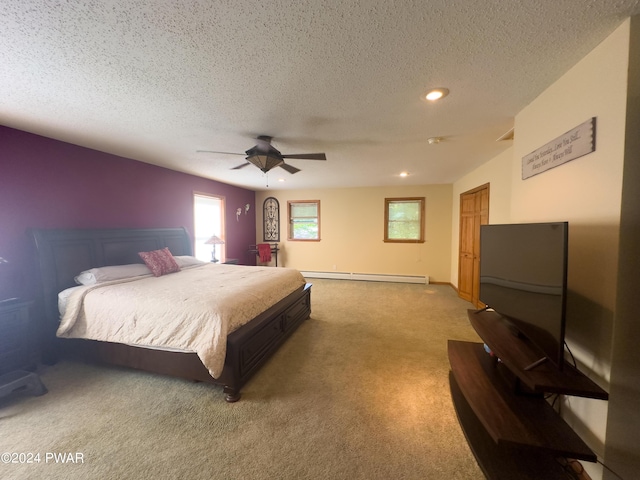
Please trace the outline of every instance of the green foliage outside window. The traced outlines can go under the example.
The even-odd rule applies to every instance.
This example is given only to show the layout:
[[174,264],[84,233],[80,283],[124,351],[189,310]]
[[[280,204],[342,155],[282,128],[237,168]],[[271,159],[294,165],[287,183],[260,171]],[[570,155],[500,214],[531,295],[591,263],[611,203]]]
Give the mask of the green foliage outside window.
[[389,204],[389,212],[388,235],[388,239],[407,239],[416,240],[420,239],[420,206],[418,202],[394,202]]
[[320,240],[319,215],[320,204],[319,201],[289,202],[289,240]]
[[294,239],[318,239],[318,226],[317,221],[313,221],[297,219],[292,220],[293,234]]
[[421,198],[405,198],[385,199],[385,242],[424,242],[424,208],[425,200],[422,196]]

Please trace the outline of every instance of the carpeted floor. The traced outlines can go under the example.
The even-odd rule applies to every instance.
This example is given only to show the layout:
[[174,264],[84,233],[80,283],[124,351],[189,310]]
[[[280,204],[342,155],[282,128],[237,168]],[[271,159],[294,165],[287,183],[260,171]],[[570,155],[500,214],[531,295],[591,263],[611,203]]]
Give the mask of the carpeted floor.
[[[0,479],[424,479],[484,479],[458,425],[449,394],[447,339],[479,341],[465,314],[471,305],[458,298],[452,287],[441,285],[419,285],[313,279],[312,315],[245,387],[240,403],[226,404],[221,388],[129,370],[63,362],[40,372],[49,393],[41,397],[15,396],[0,400],[0,452],[40,454],[39,463],[0,463]],[[56,463],[51,454],[66,454],[63,463]]]

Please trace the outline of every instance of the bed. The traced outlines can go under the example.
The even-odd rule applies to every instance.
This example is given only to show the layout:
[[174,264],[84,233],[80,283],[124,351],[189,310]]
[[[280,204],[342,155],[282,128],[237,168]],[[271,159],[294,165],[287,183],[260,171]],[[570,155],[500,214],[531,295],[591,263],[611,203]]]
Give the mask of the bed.
[[[42,286],[45,323],[44,354],[49,363],[61,357],[75,357],[83,360],[133,368],[222,386],[226,401],[234,402],[240,399],[242,387],[311,313],[310,300],[311,285],[303,283],[292,292],[269,306],[241,326],[226,335],[226,352],[220,374],[214,378],[197,353],[146,347],[106,341],[71,338],[59,338],[56,334],[60,324],[60,313],[58,307],[58,293],[76,285],[74,278],[81,272],[97,267],[143,263],[138,253],[168,248],[174,256],[192,256],[191,238],[183,227],[157,229],[33,229],[31,233],[35,245]],[[223,265],[228,269],[249,269],[254,267]],[[251,290],[245,290],[248,296]]]

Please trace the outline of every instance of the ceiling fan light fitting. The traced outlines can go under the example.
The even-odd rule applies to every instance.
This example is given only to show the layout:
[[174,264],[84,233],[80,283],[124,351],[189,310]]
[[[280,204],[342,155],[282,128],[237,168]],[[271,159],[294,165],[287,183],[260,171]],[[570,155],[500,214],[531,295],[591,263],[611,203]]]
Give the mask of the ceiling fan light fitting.
[[284,163],[283,159],[280,157],[262,153],[263,154],[252,154],[247,156],[246,160],[254,165],[259,168],[262,172],[266,173],[272,169]]

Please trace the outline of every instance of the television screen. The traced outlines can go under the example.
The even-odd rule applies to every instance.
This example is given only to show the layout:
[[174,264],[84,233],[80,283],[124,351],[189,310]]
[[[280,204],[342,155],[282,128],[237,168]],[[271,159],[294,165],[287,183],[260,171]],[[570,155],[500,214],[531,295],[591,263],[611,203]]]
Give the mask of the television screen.
[[568,222],[550,223],[487,225],[481,226],[480,249],[480,285],[479,298],[486,305],[500,314],[539,350],[542,355],[562,369],[564,354],[564,345],[568,244]]

